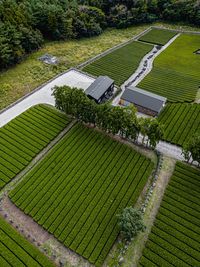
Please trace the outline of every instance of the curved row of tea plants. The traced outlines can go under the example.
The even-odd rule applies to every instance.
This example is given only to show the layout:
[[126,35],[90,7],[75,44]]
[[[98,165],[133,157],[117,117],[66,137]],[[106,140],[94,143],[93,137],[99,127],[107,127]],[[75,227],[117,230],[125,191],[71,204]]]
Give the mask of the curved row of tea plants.
[[0,189],[5,185],[30,163],[30,162],[44,147],[59,134],[69,122],[66,116],[53,108],[45,105],[38,105],[31,108],[20,115],[14,119],[6,125],[0,129]]
[[97,266],[101,265],[113,244],[119,232],[116,215],[125,207],[135,203],[152,171],[153,163],[130,148],[96,131],[77,124],[67,134],[35,168],[31,170],[10,194],[11,199],[17,206],[61,241],[63,244],[89,260]]
[[194,100],[196,96],[200,84],[199,80],[200,66],[199,62],[200,56],[195,53],[199,48],[200,40],[200,35],[194,35],[182,34],[164,51],[156,58],[154,62],[154,66],[152,70],[138,85],[138,87],[165,97],[172,102],[190,102]]
[[0,216],[0,266],[2,267],[15,266],[20,267],[24,266],[31,267],[41,267],[39,266],[48,267],[52,267],[55,265],[49,261],[41,252],[26,240],[18,233],[6,222]]
[[164,127],[164,139],[172,143],[177,144],[182,146],[189,141],[189,140],[193,135],[195,133],[199,131],[200,133],[200,104],[199,104],[178,103],[180,104],[168,104],[159,117],[160,124],[161,123]]
[[199,244],[200,236],[200,171],[184,164],[178,162],[170,182],[167,188],[158,213],[144,250],[143,255],[140,261],[140,266],[176,266],[185,267],[191,266],[196,267],[200,265],[200,248]]
[[161,45],[164,45],[177,34],[177,32],[164,29],[152,29],[141,37],[140,36],[139,41]]
[[106,75],[113,79],[118,86],[122,84],[135,72],[138,67],[140,62],[145,55],[153,49],[153,45],[137,42],[135,41],[120,48],[104,56],[83,68],[83,71],[85,71],[95,76],[104,75]]

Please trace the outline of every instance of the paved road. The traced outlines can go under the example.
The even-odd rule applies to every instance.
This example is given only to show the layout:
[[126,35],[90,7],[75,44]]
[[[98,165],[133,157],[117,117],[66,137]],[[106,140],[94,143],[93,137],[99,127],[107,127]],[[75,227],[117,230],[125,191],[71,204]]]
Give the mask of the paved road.
[[94,79],[86,75],[75,70],[69,70],[69,71],[61,75],[48,83],[41,88],[42,89],[37,90],[26,97],[21,101],[18,102],[14,105],[0,114],[0,127],[1,127],[6,124],[20,114],[25,111],[32,106],[43,103],[53,105],[55,105],[55,101],[53,96],[50,94],[52,94],[52,90],[51,89],[55,86],[60,86],[67,85],[73,87],[81,88],[85,90],[93,83]]

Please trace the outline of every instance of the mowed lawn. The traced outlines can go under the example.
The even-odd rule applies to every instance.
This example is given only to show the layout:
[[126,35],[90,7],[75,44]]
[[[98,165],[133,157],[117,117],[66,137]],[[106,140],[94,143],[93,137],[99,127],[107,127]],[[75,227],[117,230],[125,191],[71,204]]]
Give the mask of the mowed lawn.
[[15,230],[6,222],[0,216],[0,266],[3,267],[8,267],[13,266],[20,267],[24,266],[31,267],[51,267],[55,266],[51,261],[46,258],[38,249],[31,244]]
[[183,146],[186,143],[192,138],[193,134],[197,132],[200,132],[200,104],[179,103],[176,103],[172,104],[168,104],[164,110],[162,112],[159,117],[159,121],[164,127],[164,140],[169,141],[169,142]]
[[141,41],[154,44],[163,45],[164,45],[178,33],[176,31],[172,31],[164,29],[152,29],[147,33],[143,35],[143,36],[139,38],[139,41]]
[[135,203],[152,171],[154,164],[149,160],[129,147],[110,138],[103,134],[78,124],[77,123],[68,133],[35,168],[31,170],[10,194],[10,197],[13,203],[46,229],[65,245],[93,263],[97,266],[101,265],[113,244],[119,232],[116,214],[120,213],[122,209]]
[[120,48],[104,56],[83,68],[83,71],[87,72],[95,76],[104,75],[106,75],[113,79],[118,86],[119,86],[125,82],[136,70],[139,66],[139,64],[143,57],[154,48],[153,47],[152,45],[138,42],[135,41]]
[[58,111],[54,108],[46,105],[38,105],[31,108],[20,115],[14,119],[6,125],[0,129],[0,189],[2,188],[13,178],[28,165],[31,161],[42,149],[46,147],[48,143],[56,137],[67,125],[71,121],[64,114]]
[[158,266],[164,267],[173,266],[187,267],[191,266],[195,267],[200,266],[200,208],[200,171],[182,163],[177,163],[176,167],[170,182],[167,188],[158,213],[144,250],[139,266],[149,267]]
[[142,82],[138,84],[138,87],[157,94],[167,97],[169,101],[176,102],[190,102],[194,100],[196,96],[200,83],[199,75],[200,71],[200,55],[193,53],[200,48],[200,35],[194,35],[182,34],[164,51],[155,59],[154,64],[153,70],[146,76]]

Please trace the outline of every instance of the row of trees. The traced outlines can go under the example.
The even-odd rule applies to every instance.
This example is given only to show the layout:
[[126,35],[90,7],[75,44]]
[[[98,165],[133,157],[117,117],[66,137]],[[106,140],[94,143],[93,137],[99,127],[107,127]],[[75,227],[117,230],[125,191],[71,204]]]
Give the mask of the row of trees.
[[200,133],[198,132],[197,131],[191,138],[183,147],[183,154],[187,162],[191,162],[192,164],[194,160],[195,161],[197,162],[199,167],[200,167]]
[[119,134],[121,137],[128,138],[135,142],[138,142],[140,133],[143,135],[142,143],[148,147],[155,148],[157,143],[163,136],[163,130],[162,128],[156,119],[148,118],[142,118],[138,119],[136,115],[136,108],[132,105],[125,108],[119,107],[114,107],[107,103],[99,105],[94,102],[95,101],[89,99],[84,92],[80,89],[75,88],[71,88],[67,86],[63,86],[61,87],[55,87],[53,90],[53,94],[55,98],[56,102],[56,107],[66,113],[72,116],[78,120],[82,122],[91,124],[103,130],[108,133],[112,133],[114,135]]
[[88,37],[100,34],[106,27],[112,27],[123,28],[134,24],[150,22],[157,20],[181,21],[188,22],[193,24],[200,25],[200,4],[199,0],[112,0],[45,0],[0,0],[0,70],[16,63],[22,59],[26,54],[38,49],[42,45],[44,38],[59,40],[74,38]]

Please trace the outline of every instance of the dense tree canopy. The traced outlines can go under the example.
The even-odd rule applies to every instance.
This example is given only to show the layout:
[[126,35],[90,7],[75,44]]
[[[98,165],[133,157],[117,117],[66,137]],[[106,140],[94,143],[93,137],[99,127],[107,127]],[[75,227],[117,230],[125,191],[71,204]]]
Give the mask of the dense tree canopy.
[[53,90],[53,95],[55,98],[56,103],[55,104],[57,108],[65,113],[74,117],[80,121],[85,123],[89,123],[94,125],[105,131],[114,135],[119,134],[121,137],[128,138],[134,142],[137,142],[140,133],[146,137],[146,145],[154,149],[163,136],[163,130],[159,123],[156,119],[150,118],[142,119],[138,119],[136,115],[136,108],[132,105],[124,108],[119,106],[114,107],[107,103],[99,105],[92,100],[88,98],[86,94],[80,89],[75,88],[71,88],[67,86],[63,86],[61,87],[55,87]]
[[135,24],[149,22],[162,19],[172,21],[182,21],[198,25],[200,25],[200,0],[109,0],[42,0],[0,0],[0,69],[6,68],[11,65],[15,64],[23,58],[26,54],[39,48],[42,44],[44,38],[55,40],[63,40],[71,38],[75,38],[88,37],[100,34],[105,27],[111,27],[124,28]]

